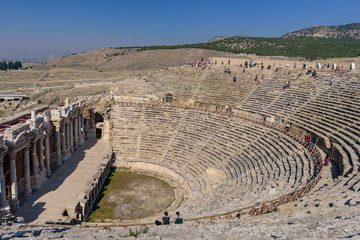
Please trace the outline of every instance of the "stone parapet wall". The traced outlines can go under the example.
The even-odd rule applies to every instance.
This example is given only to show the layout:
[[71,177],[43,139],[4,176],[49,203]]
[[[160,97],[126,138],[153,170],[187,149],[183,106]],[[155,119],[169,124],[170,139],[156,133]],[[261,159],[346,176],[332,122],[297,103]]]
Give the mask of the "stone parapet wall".
[[78,202],[74,202],[68,206],[67,211],[67,215],[72,218],[82,221],[86,219],[89,215],[90,211],[95,203],[97,197],[100,192],[105,181],[110,171],[113,161],[112,157],[113,155],[112,149],[110,152],[103,157],[103,160],[97,168],[97,172],[91,177],[87,187],[87,191],[79,194]]
[[[267,57],[263,56],[259,57],[254,55],[246,55],[239,58],[213,57],[209,59],[213,63],[217,62],[217,66],[227,66],[230,59],[230,66],[240,65],[240,64],[244,65],[245,60],[249,63],[257,63],[259,64],[263,63],[265,69],[269,64],[273,68],[277,68],[279,67],[293,69],[295,63],[297,68],[303,68],[303,64],[306,63],[308,69],[310,68],[315,69],[317,68],[319,63],[320,63],[322,69],[326,64],[326,67],[328,63],[331,70],[335,63],[335,66],[341,68],[342,66],[344,70],[352,70],[350,65],[354,66],[359,59],[354,58],[349,61],[349,59],[323,59],[312,61],[307,61],[304,59],[289,58],[275,57]],[[260,66],[256,66],[257,69]],[[223,61],[223,65],[221,64]]]

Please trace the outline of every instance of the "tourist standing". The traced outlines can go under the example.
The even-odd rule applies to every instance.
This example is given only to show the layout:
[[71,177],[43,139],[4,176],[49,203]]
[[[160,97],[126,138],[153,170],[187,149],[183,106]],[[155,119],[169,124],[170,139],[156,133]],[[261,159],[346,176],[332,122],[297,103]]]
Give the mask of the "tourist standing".
[[314,135],[311,140],[312,146],[314,147],[316,143],[316,139]]
[[324,166],[328,166],[329,164],[330,158],[330,154],[327,154],[324,160]]

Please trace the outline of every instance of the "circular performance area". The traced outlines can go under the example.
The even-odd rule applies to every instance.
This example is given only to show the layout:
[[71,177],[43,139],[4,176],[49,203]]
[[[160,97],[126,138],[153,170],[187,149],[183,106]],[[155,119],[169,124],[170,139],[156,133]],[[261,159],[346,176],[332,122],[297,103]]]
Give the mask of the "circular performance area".
[[105,182],[102,192],[98,196],[99,201],[95,202],[87,221],[92,222],[110,222],[113,220],[127,220],[143,218],[157,213],[167,208],[174,200],[174,192],[171,186],[165,182],[156,178],[149,176],[138,174],[123,169],[118,171],[111,171],[108,177],[108,181]]

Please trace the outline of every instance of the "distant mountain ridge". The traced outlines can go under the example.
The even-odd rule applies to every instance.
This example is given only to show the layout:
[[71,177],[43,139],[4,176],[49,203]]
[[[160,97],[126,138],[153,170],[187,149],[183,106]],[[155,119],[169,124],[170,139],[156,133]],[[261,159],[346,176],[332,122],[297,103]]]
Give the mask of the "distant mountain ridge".
[[321,26],[319,25],[291,32],[286,34],[281,37],[283,38],[313,38],[336,39],[340,39],[353,40],[360,41],[360,23],[353,23],[349,24],[336,26]]
[[206,43],[209,43],[222,40],[227,38],[229,37],[223,36],[216,36],[206,41]]
[[[206,41],[206,43],[210,43],[223,40],[228,38],[232,38],[231,37],[221,36],[216,36]],[[248,37],[245,35],[240,35],[237,37]]]

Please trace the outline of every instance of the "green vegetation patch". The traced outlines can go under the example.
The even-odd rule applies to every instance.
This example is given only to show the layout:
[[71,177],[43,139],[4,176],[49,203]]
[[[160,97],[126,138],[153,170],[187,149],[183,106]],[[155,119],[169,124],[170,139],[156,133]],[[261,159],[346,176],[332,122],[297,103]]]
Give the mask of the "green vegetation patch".
[[360,56],[360,41],[356,41],[349,39],[326,39],[304,38],[276,38],[254,37],[246,37],[236,36],[209,43],[187,44],[183,45],[161,46],[154,46],[136,47],[138,51],[162,49],[172,49],[193,48],[208,49],[220,51],[226,51],[236,53],[243,53],[260,55],[265,56],[276,56],[299,57],[303,57],[309,59],[320,59],[346,57],[355,57]]
[[102,189],[87,220],[90,222],[107,222],[113,220],[122,220],[137,219],[153,215],[162,211],[171,205],[174,200],[174,190],[169,184],[162,180],[150,176],[139,174],[121,169],[117,170],[113,169],[106,180]]
[[144,234],[148,233],[149,229],[149,227],[140,227],[139,229],[137,228],[135,228],[134,232],[131,227],[129,230],[129,233],[124,235],[118,235],[122,238],[127,238],[132,237],[137,238],[140,234]]

